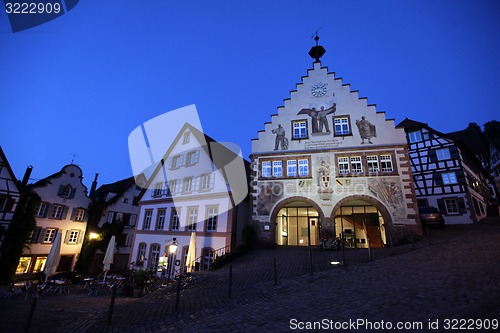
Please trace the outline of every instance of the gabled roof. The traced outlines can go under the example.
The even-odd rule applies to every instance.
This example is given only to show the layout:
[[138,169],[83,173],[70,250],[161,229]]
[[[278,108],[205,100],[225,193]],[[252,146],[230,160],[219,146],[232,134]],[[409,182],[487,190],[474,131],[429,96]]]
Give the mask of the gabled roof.
[[21,189],[20,184],[18,180],[15,176],[13,171],[1,146],[0,147],[0,158],[3,162],[6,169],[9,174],[11,179],[14,183],[17,188],[18,191],[22,190]]
[[[161,169],[164,163],[166,162],[172,151],[180,140],[186,129],[190,130],[200,144],[204,144],[201,147],[209,157],[210,159],[219,170],[223,170],[224,167],[237,156],[234,152],[229,149],[209,136],[203,133],[195,127],[188,123],[185,123],[174,139],[161,160],[157,165],[137,199],[141,200],[145,192],[150,186],[156,175]],[[243,158],[246,171],[250,170],[248,161]],[[214,159],[213,149],[217,149],[217,159]],[[226,158],[219,158],[221,157],[228,157]]]
[[101,199],[105,199],[106,195],[109,193],[113,193],[116,195],[112,199],[105,203],[106,205],[110,204],[114,202],[128,189],[132,186],[136,186],[134,177],[130,177],[110,184],[105,184],[99,187],[93,194],[91,199],[94,201]]
[[404,119],[404,120],[399,123],[396,127],[397,128],[403,128],[407,130],[424,127],[429,128],[429,126],[425,123],[420,122],[407,118]]
[[471,127],[467,127],[466,129],[459,131],[452,132],[447,134],[447,136],[455,141],[459,141],[466,145],[468,149],[477,154],[485,155],[489,154],[489,144],[486,138],[482,137],[478,131]]

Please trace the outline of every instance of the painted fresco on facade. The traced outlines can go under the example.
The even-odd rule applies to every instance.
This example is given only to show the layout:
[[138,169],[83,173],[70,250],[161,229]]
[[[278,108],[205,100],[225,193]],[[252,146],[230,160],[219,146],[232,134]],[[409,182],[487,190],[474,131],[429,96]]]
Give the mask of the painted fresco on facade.
[[368,143],[373,144],[371,140],[372,137],[377,137],[376,130],[376,126],[372,124],[367,120],[366,121],[365,116],[362,116],[360,120],[356,120],[356,124],[358,128],[359,134],[361,138],[362,139],[361,144],[365,144],[365,140],[368,140]]
[[277,202],[283,197],[283,186],[281,182],[267,182],[259,184],[258,190],[259,189],[257,200],[257,215],[270,215],[272,208],[275,204]]
[[316,174],[316,178],[318,188],[317,192],[322,200],[331,200],[333,191],[332,187],[331,178],[332,180],[330,173],[331,169],[330,165],[331,165],[329,156],[321,156],[316,158],[317,162]]
[[404,201],[400,183],[397,178],[368,178],[368,188],[370,192],[382,201],[389,209],[392,215],[396,218],[406,218],[405,212]]
[[311,117],[311,135],[325,135],[331,133],[328,122],[327,115],[335,113],[336,109],[336,103],[332,103],[334,104],[330,107],[325,109],[322,105],[319,109],[315,107],[303,109],[296,114],[299,115],[306,114]]

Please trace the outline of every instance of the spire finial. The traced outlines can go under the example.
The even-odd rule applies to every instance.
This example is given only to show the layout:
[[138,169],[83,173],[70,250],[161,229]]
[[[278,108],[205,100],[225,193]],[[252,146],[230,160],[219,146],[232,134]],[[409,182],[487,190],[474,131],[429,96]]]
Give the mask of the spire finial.
[[321,28],[319,30],[318,28],[313,36],[315,36],[314,38],[316,45],[311,48],[308,54],[312,57],[311,58],[315,59],[315,62],[320,62],[319,58],[320,59],[326,52],[326,50],[321,46],[320,46],[318,42],[319,40],[318,32]]

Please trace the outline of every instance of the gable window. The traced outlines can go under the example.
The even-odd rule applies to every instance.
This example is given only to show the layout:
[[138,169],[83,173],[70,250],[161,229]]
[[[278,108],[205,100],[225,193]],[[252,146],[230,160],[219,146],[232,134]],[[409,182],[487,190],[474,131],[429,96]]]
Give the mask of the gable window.
[[52,207],[51,218],[57,219],[61,219],[63,211],[63,206],[59,205],[55,205]]
[[287,163],[287,176],[292,177],[298,176],[297,175],[297,161],[295,160],[288,160]]
[[163,230],[165,225],[165,221],[166,211],[165,209],[160,209],[162,210],[158,210],[158,214],[156,226],[156,230]]
[[189,207],[188,212],[187,231],[196,231],[196,224],[197,220],[198,210],[197,208],[190,208]]
[[348,174],[350,173],[349,168],[349,161],[348,157],[340,157],[339,156],[338,161],[339,174]]
[[334,135],[337,136],[341,136],[350,135],[351,133],[349,116],[338,116],[340,117],[335,117],[333,118],[334,124]]
[[159,182],[155,184],[155,187],[153,191],[153,197],[157,197],[162,196],[163,192],[163,188],[164,184],[163,182]]
[[47,228],[45,232],[44,238],[43,239],[43,243],[52,243],[54,240],[57,233],[57,229],[51,228]]
[[455,172],[450,172],[446,173],[441,173],[443,184],[448,185],[453,184],[457,184],[457,178]]
[[295,139],[306,139],[307,137],[307,121],[305,120],[299,120],[295,121],[292,121],[292,138]]
[[193,165],[197,163],[198,161],[199,156],[198,151],[192,151],[187,154],[186,163],[186,165]]
[[447,213],[450,214],[459,214],[459,208],[457,202],[458,201],[454,198],[445,198],[444,201]]
[[309,176],[309,160],[305,159],[303,160],[298,160],[299,176]]
[[271,161],[263,161],[262,164],[262,177],[271,177]]
[[47,207],[47,203],[43,202],[41,202],[36,206],[35,211],[35,216],[40,217],[44,216]]
[[149,230],[151,226],[152,214],[152,210],[146,210],[145,213],[143,228],[143,230]]
[[421,131],[419,130],[415,131],[413,131],[408,133],[408,138],[410,143],[413,143],[422,141],[422,138]]
[[72,189],[71,186],[67,185],[62,188],[60,196],[64,198],[69,198],[71,194]]
[[171,230],[179,230],[179,216],[176,209],[174,208],[173,210],[172,208],[170,221],[171,223]]
[[190,134],[192,133],[188,132],[185,132],[183,136],[183,139],[182,144],[186,144],[190,142]]
[[206,230],[209,231],[216,231],[217,227],[217,220],[218,212],[217,208],[213,207],[207,209],[207,215]]
[[380,158],[381,167],[383,172],[390,172],[394,171],[392,161],[391,155],[381,155]]
[[359,156],[354,156],[350,158],[351,166],[352,173],[361,173],[364,171],[362,170],[361,157]]
[[277,177],[281,177],[283,175],[282,170],[282,161],[273,161],[273,176]]
[[442,149],[437,149],[436,152],[436,156],[438,160],[444,160],[451,159],[450,151],[449,148],[444,148]]
[[370,173],[376,173],[380,171],[379,169],[378,158],[377,156],[368,156],[366,157],[367,161],[368,171]]
[[80,231],[78,230],[72,230],[69,232],[69,236],[67,242],[69,244],[77,244]]
[[84,220],[85,210],[83,209],[78,209],[75,211],[75,215],[74,220],[76,221],[80,221],[80,222]]

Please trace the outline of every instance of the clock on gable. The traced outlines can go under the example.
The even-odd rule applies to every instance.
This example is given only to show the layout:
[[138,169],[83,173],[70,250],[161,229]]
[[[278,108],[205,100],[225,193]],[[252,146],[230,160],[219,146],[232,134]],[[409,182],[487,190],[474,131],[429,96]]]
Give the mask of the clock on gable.
[[326,84],[319,83],[313,85],[311,90],[311,94],[315,97],[321,97],[325,95],[327,90],[326,88]]

